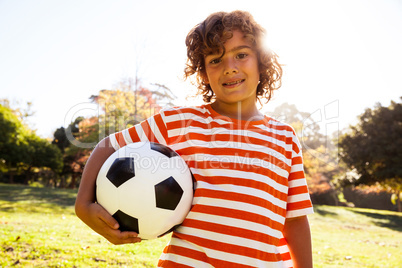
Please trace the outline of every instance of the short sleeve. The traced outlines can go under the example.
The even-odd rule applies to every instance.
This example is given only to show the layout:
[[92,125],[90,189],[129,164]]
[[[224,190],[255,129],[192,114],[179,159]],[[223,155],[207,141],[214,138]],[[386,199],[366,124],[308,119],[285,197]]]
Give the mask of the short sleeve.
[[131,143],[145,141],[156,142],[167,146],[168,134],[164,120],[164,113],[162,110],[161,112],[127,129],[114,133],[109,136],[111,143],[115,150],[117,150]]
[[291,168],[288,179],[288,187],[287,208],[287,212],[286,216],[287,218],[303,216],[309,214],[313,213],[313,207],[311,202],[304,171],[302,153],[301,146],[295,134],[293,136],[293,146],[292,153]]

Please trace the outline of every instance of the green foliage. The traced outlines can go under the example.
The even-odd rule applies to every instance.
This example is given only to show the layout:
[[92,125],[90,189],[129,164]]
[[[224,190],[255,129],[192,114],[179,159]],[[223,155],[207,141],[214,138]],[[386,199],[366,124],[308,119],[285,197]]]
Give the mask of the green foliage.
[[25,161],[25,165],[26,164],[31,167],[47,167],[51,169],[57,173],[61,172],[63,165],[62,155],[60,150],[55,145],[51,144],[47,141],[33,134],[32,134],[28,136],[27,135],[26,139],[28,146],[28,157]]
[[12,110],[4,106],[0,105],[0,127],[1,131],[0,140],[0,159],[3,159],[8,167],[16,167],[18,163],[23,162],[27,157],[27,143],[26,138],[29,134],[29,132],[16,115],[12,111]]
[[70,143],[66,135],[66,131],[64,127],[60,127],[62,128],[58,128],[54,133],[54,138],[52,142],[52,144],[54,144],[59,148],[62,153],[64,153],[65,149],[70,145]]
[[349,133],[344,134],[341,138],[339,144],[341,150],[339,155],[349,168],[355,170],[356,175],[351,181],[354,185],[363,184],[370,185],[378,182],[398,191],[402,190],[402,103],[392,102],[389,107],[384,107],[378,104],[374,109],[367,109],[359,118],[359,122],[356,126],[352,126]]
[[0,135],[0,160],[2,160],[4,165],[10,176],[10,182],[13,182],[13,175],[19,171],[26,171],[28,177],[34,167],[38,168],[42,168],[46,167],[51,169],[56,172],[60,171],[62,168],[62,159],[60,151],[55,146],[50,144],[47,140],[41,138],[25,126],[19,118],[10,108],[0,105],[0,127],[2,130],[2,135]]
[[14,115],[16,115],[19,120],[25,125],[29,125],[27,121],[25,120],[36,113],[32,110],[32,102],[26,102],[26,104],[25,105],[20,103],[20,101],[11,101],[7,99],[0,99],[0,105],[1,105],[11,110]]
[[[63,164],[63,169],[59,171],[61,177],[58,186],[63,187],[67,186],[71,188],[76,187],[77,179],[81,174],[86,161],[88,158],[92,149],[92,146],[80,147],[79,144],[96,144],[99,138],[98,131],[98,125],[97,118],[93,117],[88,119],[83,117],[78,117],[65,129],[64,127],[58,128],[54,133],[54,138],[52,142],[60,150]],[[71,177],[71,182],[66,186],[66,182],[69,177]]]
[[397,203],[398,198],[400,201],[402,198],[402,193],[399,193],[399,197],[398,194],[393,193],[391,197],[391,200],[392,204],[396,205]]

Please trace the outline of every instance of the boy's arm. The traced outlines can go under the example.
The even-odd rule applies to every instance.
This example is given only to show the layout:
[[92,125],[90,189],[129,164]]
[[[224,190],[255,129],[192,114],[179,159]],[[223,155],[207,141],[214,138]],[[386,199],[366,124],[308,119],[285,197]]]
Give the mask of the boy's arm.
[[287,218],[285,224],[283,233],[285,238],[287,241],[293,263],[295,268],[313,268],[312,253],[312,249],[310,228],[307,216],[300,216],[302,217]]
[[103,164],[111,154],[115,152],[114,148],[111,145],[108,137],[99,142],[85,165],[75,204],[76,215],[91,228],[98,233],[114,244],[118,244],[133,243],[141,241],[135,232],[122,232],[118,230],[119,226],[116,220],[101,206],[96,201],[96,179],[99,171]]

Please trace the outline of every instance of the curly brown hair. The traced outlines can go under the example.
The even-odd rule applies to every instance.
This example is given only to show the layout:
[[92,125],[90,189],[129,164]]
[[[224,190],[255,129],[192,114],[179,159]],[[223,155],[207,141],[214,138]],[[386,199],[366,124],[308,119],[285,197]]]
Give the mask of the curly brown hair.
[[234,30],[239,30],[245,34],[245,37],[251,41],[257,54],[260,74],[260,82],[257,87],[256,94],[256,98],[261,102],[261,98],[265,98],[267,103],[271,99],[273,91],[277,89],[281,86],[282,69],[278,61],[278,56],[272,51],[264,48],[264,43],[265,29],[257,23],[249,12],[243,11],[235,11],[231,12],[217,12],[210,15],[205,20],[194,27],[189,33],[186,38],[187,54],[187,62],[184,72],[185,80],[196,73],[196,85],[198,89],[198,94],[202,95],[205,102],[209,103],[215,98],[214,93],[209,84],[205,80],[206,75],[205,66],[205,56],[217,53],[222,53],[222,57],[225,52],[224,44],[226,40],[232,38]]

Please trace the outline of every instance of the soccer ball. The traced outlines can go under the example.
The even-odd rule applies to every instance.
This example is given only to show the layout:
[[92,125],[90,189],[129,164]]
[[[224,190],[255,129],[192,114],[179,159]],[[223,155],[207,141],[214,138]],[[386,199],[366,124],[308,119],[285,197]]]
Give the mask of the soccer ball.
[[193,181],[191,173],[185,161],[174,151],[168,147],[157,143],[149,142],[136,142],[123,147],[112,154],[105,162],[99,172],[96,182],[96,194],[97,202],[109,212],[119,223],[121,231],[136,231],[142,239],[152,239],[160,237],[168,233],[183,222],[191,207],[193,196]]

